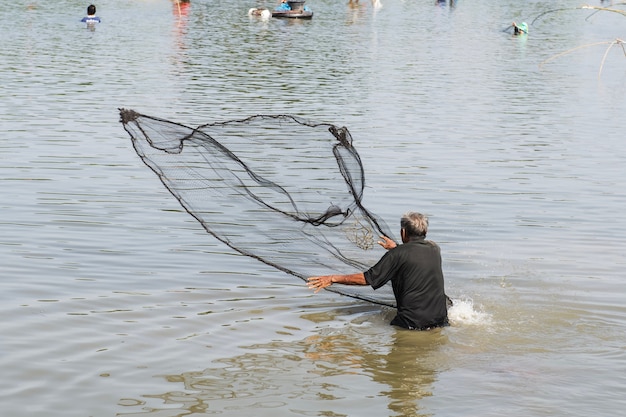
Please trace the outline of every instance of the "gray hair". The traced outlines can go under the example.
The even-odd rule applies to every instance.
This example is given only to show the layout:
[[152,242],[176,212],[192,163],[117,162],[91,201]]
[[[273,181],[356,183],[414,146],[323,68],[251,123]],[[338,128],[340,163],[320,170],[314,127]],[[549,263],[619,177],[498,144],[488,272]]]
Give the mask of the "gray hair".
[[414,212],[407,212],[402,216],[401,221],[401,228],[405,230],[408,237],[412,237],[416,236],[425,237],[427,233],[428,229],[428,220],[427,216],[420,213]]

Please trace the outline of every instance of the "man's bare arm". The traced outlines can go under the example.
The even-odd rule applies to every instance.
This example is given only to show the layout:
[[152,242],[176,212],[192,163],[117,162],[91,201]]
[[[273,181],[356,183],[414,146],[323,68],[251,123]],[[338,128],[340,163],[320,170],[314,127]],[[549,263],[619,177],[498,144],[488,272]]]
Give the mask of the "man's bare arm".
[[329,286],[335,283],[350,285],[367,285],[363,272],[358,273],[345,275],[332,275],[312,277],[308,278],[308,288],[315,290],[315,293],[319,292],[320,290]]

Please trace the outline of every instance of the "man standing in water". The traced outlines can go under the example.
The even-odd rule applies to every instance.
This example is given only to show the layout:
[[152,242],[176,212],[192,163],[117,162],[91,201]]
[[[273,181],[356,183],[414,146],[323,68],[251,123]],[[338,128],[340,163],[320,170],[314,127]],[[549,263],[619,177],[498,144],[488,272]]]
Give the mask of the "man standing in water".
[[96,6],[92,4],[88,6],[87,11],[87,16],[83,18],[82,18],[81,22],[93,25],[93,24],[100,23],[101,19],[100,18],[96,16]]
[[390,324],[413,330],[425,330],[448,325],[447,308],[449,298],[445,295],[440,248],[436,243],[425,239],[428,228],[428,219],[425,215],[410,211],[401,217],[401,236],[403,244],[396,246],[395,242],[384,235],[378,243],[388,251],[374,266],[365,272],[345,275],[329,275],[308,278],[308,286],[316,292],[335,283],[354,285],[370,285],[376,290],[391,280],[397,306],[397,314]]

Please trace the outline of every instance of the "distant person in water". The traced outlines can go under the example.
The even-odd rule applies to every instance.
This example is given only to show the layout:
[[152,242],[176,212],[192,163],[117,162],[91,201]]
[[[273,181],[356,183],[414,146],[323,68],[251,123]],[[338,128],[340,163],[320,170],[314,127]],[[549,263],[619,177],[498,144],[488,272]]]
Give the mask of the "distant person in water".
[[87,16],[83,18],[82,18],[81,22],[89,24],[101,23],[101,19],[100,18],[96,16],[96,6],[92,4],[88,6],[87,11]]
[[275,11],[280,12],[289,12],[293,11],[294,13],[298,13],[303,11],[306,12],[311,12],[311,9],[307,6],[303,6],[304,1],[299,2],[294,2],[295,6],[296,4],[296,9],[292,9],[291,5],[290,5],[288,0],[281,0],[281,4],[274,9]]
[[513,31],[514,35],[517,35],[528,34],[528,26],[526,22],[523,22],[519,25],[514,22],[512,23]]
[[288,4],[287,0],[282,0],[280,5],[279,6],[275,8],[275,10],[280,11],[290,11],[291,9],[290,5]]

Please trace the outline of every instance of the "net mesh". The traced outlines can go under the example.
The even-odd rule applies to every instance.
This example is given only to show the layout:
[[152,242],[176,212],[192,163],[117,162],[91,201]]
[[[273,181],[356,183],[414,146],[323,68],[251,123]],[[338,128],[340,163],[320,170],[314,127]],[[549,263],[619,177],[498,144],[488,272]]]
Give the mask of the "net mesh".
[[[366,270],[378,260],[384,251],[376,242],[380,235],[392,236],[384,222],[361,205],[365,184],[363,165],[347,128],[323,123],[313,123],[288,115],[259,115],[240,120],[206,124],[193,128],[174,122],[141,114],[132,110],[120,109],[121,122],[131,138],[133,146],[140,158],[156,175],[187,212],[197,220],[208,233],[238,252],[256,259],[303,280],[312,275],[348,274]],[[326,288],[334,292],[379,304],[395,307],[395,300],[390,284],[375,291],[369,286],[336,285]]]

